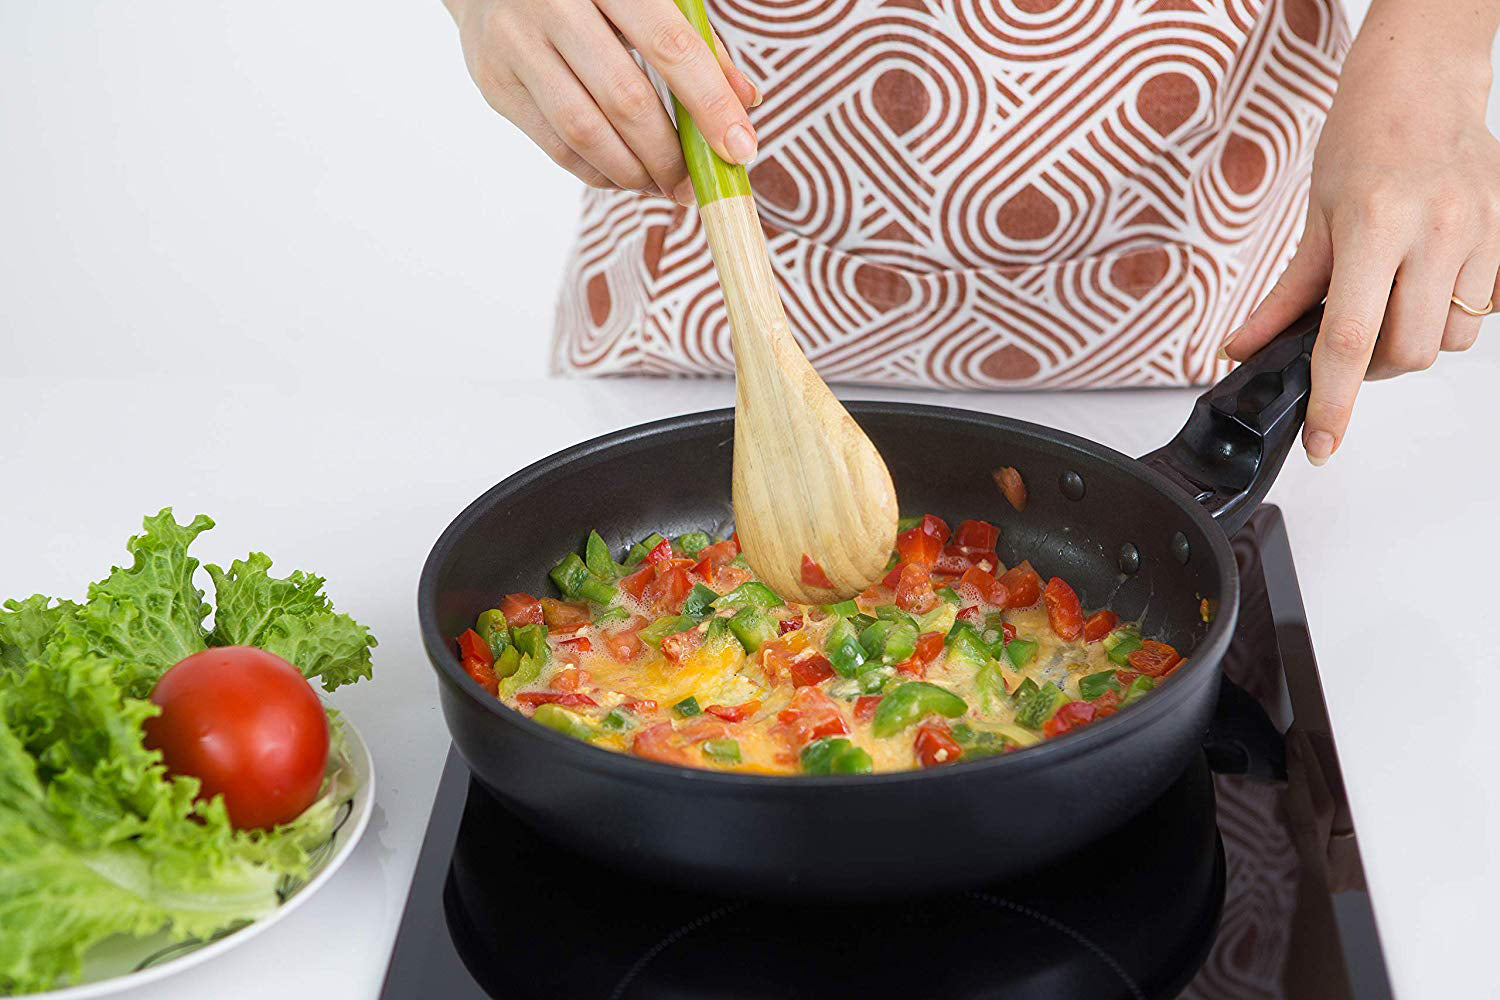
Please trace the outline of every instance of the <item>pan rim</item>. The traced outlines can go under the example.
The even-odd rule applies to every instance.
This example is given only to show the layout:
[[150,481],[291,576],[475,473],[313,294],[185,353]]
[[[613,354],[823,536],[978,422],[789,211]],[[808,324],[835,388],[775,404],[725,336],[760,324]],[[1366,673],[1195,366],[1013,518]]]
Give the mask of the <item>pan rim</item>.
[[599,435],[539,459],[499,481],[466,506],[441,533],[426,558],[418,583],[418,619],[424,651],[439,678],[457,695],[468,700],[505,725],[516,726],[529,737],[541,739],[578,767],[606,772],[610,777],[637,783],[655,783],[669,779],[698,782],[723,790],[758,791],[781,789],[781,794],[812,794],[825,789],[884,788],[919,780],[933,782],[976,780],[985,775],[1018,774],[1087,753],[1126,738],[1137,729],[1149,729],[1182,705],[1192,692],[1219,676],[1219,666],[1239,616],[1239,578],[1229,538],[1205,509],[1164,476],[1132,457],[1089,439],[1044,425],[962,408],[922,403],[845,399],[845,406],[856,419],[860,414],[937,419],[1024,435],[1116,465],[1138,478],[1196,523],[1208,540],[1220,580],[1220,611],[1183,668],[1174,674],[1174,682],[1124,712],[1020,751],[950,767],[858,775],[760,775],[689,768],[648,760],[586,744],[544,727],[482,691],[467,675],[436,621],[436,583],[439,570],[470,528],[495,505],[563,467],[605,452],[642,444],[659,435],[729,422],[731,440],[734,408],[724,407],[663,418]]

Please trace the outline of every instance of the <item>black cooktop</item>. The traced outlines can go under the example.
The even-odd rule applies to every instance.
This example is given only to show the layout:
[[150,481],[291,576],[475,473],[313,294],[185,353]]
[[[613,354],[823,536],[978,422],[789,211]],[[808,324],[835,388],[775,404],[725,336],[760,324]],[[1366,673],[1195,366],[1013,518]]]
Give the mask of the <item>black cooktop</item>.
[[[384,1000],[767,998],[1126,998],[1301,998],[1366,1000],[1390,994],[1280,510],[1265,505],[1234,540],[1243,586],[1240,622],[1223,669],[1227,677],[1214,736],[1174,785],[1130,823],[1075,855],[1021,879],[933,897],[875,904],[795,905],[666,887],[599,866],[537,837],[473,780],[457,754],[450,749],[382,993]],[[942,850],[941,830],[915,849]]]

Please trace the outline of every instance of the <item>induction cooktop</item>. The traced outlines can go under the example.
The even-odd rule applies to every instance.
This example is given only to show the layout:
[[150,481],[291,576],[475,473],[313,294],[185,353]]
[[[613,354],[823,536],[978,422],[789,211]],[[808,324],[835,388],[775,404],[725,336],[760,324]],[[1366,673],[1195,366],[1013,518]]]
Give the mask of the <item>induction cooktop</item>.
[[[740,898],[706,885],[691,891],[658,884],[603,867],[540,838],[474,780],[450,748],[382,992],[383,1000],[561,1000],[638,1000],[836,998],[1126,998],[1299,998],[1373,1000],[1390,992],[1281,511],[1266,504],[1233,540],[1243,585],[1240,620],[1224,669],[1218,726],[1175,784],[1127,824],[1072,856],[1022,878],[929,897],[861,904],[795,904]],[[941,831],[936,832],[920,850],[942,850]]]

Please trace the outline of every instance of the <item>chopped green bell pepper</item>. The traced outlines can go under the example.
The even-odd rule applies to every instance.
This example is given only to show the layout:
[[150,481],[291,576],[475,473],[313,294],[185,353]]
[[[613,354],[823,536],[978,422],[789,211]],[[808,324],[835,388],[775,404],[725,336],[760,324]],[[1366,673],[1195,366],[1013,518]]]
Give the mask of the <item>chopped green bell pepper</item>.
[[1079,682],[1079,688],[1082,699],[1086,701],[1094,701],[1110,690],[1120,691],[1120,685],[1114,678],[1115,671],[1111,669],[1082,677]]
[[704,755],[719,762],[728,763],[741,763],[742,759],[738,741],[727,738],[716,738],[705,741],[702,746]]
[[[863,670],[857,679],[860,693],[865,694],[879,694],[896,674],[894,668],[887,666],[877,666],[872,669]],[[870,664],[866,664],[867,669]]]
[[858,637],[858,631],[849,619],[841,619],[830,632],[825,642],[825,654],[836,672],[843,677],[851,677],[857,674],[866,661],[866,657]]
[[637,566],[644,561],[646,555],[665,539],[658,533],[654,532],[639,542],[635,543],[627,553],[623,566],[628,569]]
[[859,635],[860,644],[868,659],[888,665],[904,662],[914,656],[918,635],[916,626],[912,623],[881,619],[867,626]]
[[1147,676],[1141,676],[1134,679],[1122,698],[1121,703],[1122,707],[1133,703],[1155,688],[1155,680]]
[[849,774],[867,774],[873,771],[873,762],[868,752],[843,738],[829,738],[825,737],[808,744],[799,755],[803,772],[812,775]]
[[962,606],[962,599],[952,587],[945,586],[936,590],[936,595],[943,602],[953,606],[956,609]]
[[752,654],[759,650],[763,644],[777,637],[777,628],[764,613],[756,608],[746,606],[735,613],[728,621],[728,629],[741,644],[747,654]]
[[764,584],[756,581],[751,581],[741,585],[728,594],[716,598],[712,606],[717,610],[739,606],[749,606],[764,611],[784,604],[783,600]]
[[616,606],[605,609],[595,616],[592,623],[595,627],[602,627],[627,620],[631,617],[630,613],[623,608]]
[[518,653],[518,662],[510,674],[499,680],[498,689],[501,695],[512,695],[538,681],[545,661],[538,657]]
[[533,657],[545,664],[550,657],[550,648],[547,642],[548,631],[547,626],[534,624],[514,627],[511,632],[512,642],[521,654]]
[[583,560],[575,552],[570,554],[548,574],[565,596],[575,599],[583,598],[602,604],[609,604],[613,599],[616,592],[614,587],[600,579],[590,572]]
[[634,728],[636,723],[631,714],[619,708],[615,708],[610,711],[599,724],[602,729],[612,731],[624,731]]
[[922,681],[903,683],[885,696],[874,711],[872,732],[877,737],[886,737],[896,734],[930,714],[938,714],[950,718],[961,716],[967,711],[967,703],[956,694],[937,685]]
[[493,670],[496,676],[501,679],[509,677],[515,673],[521,664],[521,654],[514,645],[508,644],[495,658],[493,664]]
[[916,627],[919,619],[909,613],[902,610],[894,605],[888,605],[875,608],[875,616],[879,620],[910,624]]
[[711,538],[704,532],[686,532],[673,540],[673,547],[687,558],[698,559],[702,550],[712,543]]
[[920,526],[924,520],[924,516],[915,516],[911,517],[903,517],[898,519],[897,530],[899,534]]
[[673,711],[679,718],[689,718],[701,714],[701,709],[698,702],[694,696],[689,696],[671,706]]
[[1128,657],[1130,653],[1140,648],[1142,644],[1139,633],[1134,626],[1126,626],[1114,630],[1102,640],[1108,656],[1111,661],[1122,666],[1128,665]]
[[974,759],[999,755],[1005,752],[1007,741],[998,733],[988,730],[977,730],[965,723],[958,723],[950,729],[952,737],[963,749],[963,759]]
[[699,619],[690,616],[681,615],[663,617],[640,629],[637,635],[642,642],[654,648],[659,648],[661,639],[667,636],[692,629],[699,624]]
[[1057,710],[1069,700],[1063,691],[1054,684],[1049,683],[1040,686],[1036,692],[1029,694],[1019,702],[1015,718],[1016,723],[1032,729],[1041,729]]
[[851,600],[847,600],[833,604],[821,606],[821,610],[826,614],[842,617],[851,617],[859,613],[858,607],[855,601]]
[[548,728],[580,741],[589,742],[598,735],[598,730],[584,718],[556,704],[546,703],[537,706],[532,716],[532,720]]
[[590,531],[585,547],[585,564],[590,573],[605,582],[611,582],[619,578],[622,569],[614,560],[609,546],[596,531]]
[[493,657],[498,657],[511,643],[509,625],[502,612],[497,609],[489,609],[478,616],[476,631],[489,646]]
[[1025,678],[1018,687],[1016,691],[1011,693],[1011,699],[1013,703],[1018,706],[1028,697],[1036,693],[1040,688],[1032,678]]
[[956,622],[947,634],[945,642],[950,662],[964,664],[978,669],[991,659],[991,650],[971,624],[964,622]]
[[1038,644],[1035,640],[1021,638],[1017,638],[1004,645],[1004,651],[1014,667],[1018,669],[1024,668],[1034,660],[1037,654]]
[[1004,703],[1007,694],[999,663],[993,659],[989,659],[978,671],[975,676],[975,684],[985,711],[993,711]]
[[719,595],[711,589],[701,584],[694,584],[684,602],[682,611],[685,616],[702,617],[710,613],[712,604],[719,599]]

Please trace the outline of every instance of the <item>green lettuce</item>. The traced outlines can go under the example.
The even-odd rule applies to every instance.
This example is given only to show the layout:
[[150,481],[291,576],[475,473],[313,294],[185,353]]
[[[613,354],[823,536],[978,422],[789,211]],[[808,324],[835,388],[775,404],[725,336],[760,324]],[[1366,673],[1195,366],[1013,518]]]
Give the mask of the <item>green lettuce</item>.
[[164,509],[127,545],[135,560],[90,587],[82,605],[36,596],[0,605],[0,929],[0,995],[44,990],[78,977],[85,951],[109,936],[167,933],[175,939],[210,937],[267,913],[309,872],[311,853],[327,841],[353,788],[336,715],[331,718],[334,745],[321,797],[292,823],[267,831],[235,831],[220,799],[200,801],[197,779],[167,774],[159,753],[144,747],[142,723],[160,711],[145,697],[158,676],[180,659],[211,645],[254,644],[277,652],[329,689],[368,675],[372,637],[349,617],[333,612],[319,578],[298,572],[280,581],[269,577],[270,559],[256,552],[224,571],[206,567],[216,586],[217,613],[192,583],[199,562],[187,554],[188,545],[213,523],[202,515],[181,526]]

